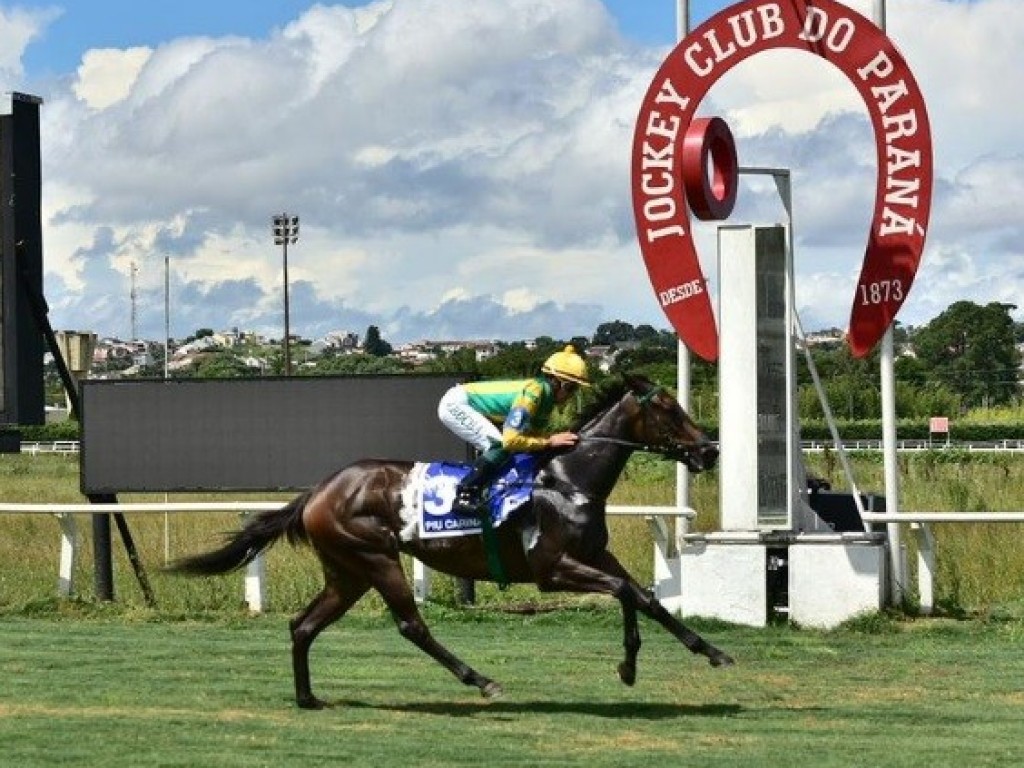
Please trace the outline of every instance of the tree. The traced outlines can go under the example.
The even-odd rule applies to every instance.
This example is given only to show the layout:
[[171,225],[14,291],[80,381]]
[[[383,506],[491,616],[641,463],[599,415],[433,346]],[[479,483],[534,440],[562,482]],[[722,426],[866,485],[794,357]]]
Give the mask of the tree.
[[630,324],[626,322],[616,320],[616,321],[603,323],[598,326],[593,336],[593,343],[596,345],[612,345],[618,342],[631,341],[634,339],[634,327]]
[[657,345],[660,339],[659,332],[654,328],[647,324],[641,324],[635,328],[633,336],[634,340],[641,342],[643,344]]
[[969,301],[958,301],[914,334],[913,342],[916,353],[924,365],[940,383],[962,397],[966,407],[1008,404],[1018,393],[1018,374],[1021,357],[1014,344],[1014,323],[1009,313],[1015,306],[995,302],[982,306]]
[[591,344],[586,337],[580,336],[574,336],[569,342],[575,349],[578,354],[583,355]]
[[235,353],[229,350],[218,350],[200,356],[194,367],[194,376],[198,378],[243,378],[250,377],[253,373]]
[[202,338],[209,337],[214,335],[213,329],[204,327],[196,330],[194,334],[186,337],[185,342],[186,343]]
[[479,362],[478,369],[481,377],[487,379],[510,378],[525,378],[537,375],[543,362],[546,358],[545,352],[555,351],[553,346],[543,349],[536,347],[531,350],[523,342],[505,344],[495,356]]
[[364,352],[368,355],[376,357],[385,357],[391,354],[393,350],[392,346],[382,338],[378,327],[374,325],[370,325],[367,330],[364,340],[363,345]]
[[446,353],[440,350],[435,350],[436,358],[422,366],[421,370],[425,372],[452,374],[467,374],[473,376],[477,374],[479,368],[476,353],[472,348],[465,347]]
[[383,356],[377,357],[365,354],[354,354],[320,358],[312,371],[313,375],[389,374],[396,373],[404,373],[408,371],[408,366],[395,358]]

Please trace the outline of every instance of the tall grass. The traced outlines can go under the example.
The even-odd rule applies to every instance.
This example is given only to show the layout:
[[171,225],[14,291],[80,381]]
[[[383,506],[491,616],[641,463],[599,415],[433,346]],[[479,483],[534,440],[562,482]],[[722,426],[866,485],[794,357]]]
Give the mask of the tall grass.
[[[212,548],[226,533],[241,525],[240,516],[230,513],[128,514],[129,527],[161,611],[192,616],[208,611],[246,611],[240,575],[190,580],[161,572],[166,560]],[[1024,604],[1024,549],[1018,545],[1024,526],[1017,524],[934,525],[939,554],[936,593],[938,606],[952,613],[968,611],[985,613]],[[1024,457],[1008,454],[970,454],[953,450],[901,455],[899,465],[902,510],[1024,511]],[[48,516],[0,514],[0,611],[27,611],[36,605],[51,606],[56,592],[60,529],[57,520]],[[58,455],[0,455],[0,500],[7,502],[81,502],[77,458]],[[297,612],[318,591],[322,583],[316,558],[309,552],[280,545],[267,555],[268,601],[273,611]],[[674,500],[674,465],[648,456],[634,456],[610,500],[615,504],[671,504]],[[653,581],[653,537],[644,519],[615,517],[609,519],[613,551],[643,584]],[[718,476],[714,472],[692,478],[691,505],[700,512],[692,528],[705,531],[717,528]],[[77,516],[80,550],[74,577],[76,598],[88,602],[95,599],[90,516]],[[515,586],[502,593],[493,585],[479,584],[476,598],[483,603],[563,604],[574,599],[563,595],[541,596],[531,587]],[[114,527],[116,600],[127,608],[144,607],[144,599]],[[865,453],[851,456],[856,481],[861,491],[883,491],[881,456]],[[123,494],[120,501],[285,500],[288,495]],[[847,485],[832,455],[807,455],[808,470],[829,479],[837,490]],[[450,578],[435,576],[431,593],[439,602],[454,602],[456,589]],[[360,610],[379,611],[382,607],[377,597],[368,597]]]
[[[937,566],[936,601],[940,608],[952,613],[967,611],[985,613],[1001,608],[1024,605],[1024,549],[1018,545],[1024,532],[1024,523],[992,523],[974,524],[944,523],[931,525],[938,553]],[[900,454],[899,461],[900,511],[1024,512],[1024,457],[1007,453],[971,453],[960,450],[938,450],[925,452]],[[882,459],[878,453],[853,454],[855,480],[860,489],[881,491],[884,486]],[[809,471],[816,471],[831,481],[834,488],[846,487],[846,481],[836,469],[833,457],[819,454],[806,457]],[[912,563],[915,554],[912,537],[905,537]]]

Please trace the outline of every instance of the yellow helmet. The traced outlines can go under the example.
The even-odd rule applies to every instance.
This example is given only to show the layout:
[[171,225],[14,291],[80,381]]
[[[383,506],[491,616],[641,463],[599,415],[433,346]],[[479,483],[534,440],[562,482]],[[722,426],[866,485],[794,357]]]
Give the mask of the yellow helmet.
[[577,353],[572,345],[567,345],[563,351],[554,353],[546,360],[541,369],[545,373],[584,386],[589,386],[589,377],[586,364],[582,357]]

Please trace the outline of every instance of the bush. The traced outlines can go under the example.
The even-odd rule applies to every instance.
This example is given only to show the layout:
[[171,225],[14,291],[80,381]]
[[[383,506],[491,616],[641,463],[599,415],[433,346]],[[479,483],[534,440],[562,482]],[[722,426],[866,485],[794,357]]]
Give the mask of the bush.
[[21,433],[22,442],[46,442],[72,440],[80,440],[80,426],[78,421],[71,419],[63,421],[38,425],[20,425],[12,429]]

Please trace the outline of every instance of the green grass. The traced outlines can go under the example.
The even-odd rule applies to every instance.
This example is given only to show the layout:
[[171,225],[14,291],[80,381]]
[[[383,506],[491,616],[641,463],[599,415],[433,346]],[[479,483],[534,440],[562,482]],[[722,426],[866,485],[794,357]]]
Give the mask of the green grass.
[[[1024,532],[1022,524],[933,525],[938,547],[937,605],[952,616],[967,613],[987,614],[1024,601],[1024,547],[1017,546]],[[238,575],[196,580],[172,577],[159,572],[165,560],[211,548],[222,534],[241,524],[237,514],[128,515],[128,522],[161,609],[179,615],[239,609],[243,606],[242,578]],[[968,454],[951,450],[899,457],[902,510],[935,510],[1024,511],[1024,457],[1007,454]],[[49,600],[55,594],[59,556],[59,525],[51,516],[0,515],[0,609],[18,609]],[[0,455],[0,499],[11,502],[80,502],[77,457]],[[317,561],[309,551],[281,545],[268,553],[268,602],[274,610],[298,611],[322,584]],[[639,455],[632,460],[611,499],[614,504],[671,504],[674,499],[674,468],[670,463]],[[653,538],[644,519],[610,518],[612,550],[644,585],[653,580]],[[717,472],[694,477],[690,503],[699,511],[695,530],[713,530],[717,525]],[[89,516],[77,516],[82,547],[75,576],[76,595],[87,601],[94,598],[91,529]],[[144,600],[114,528],[116,600],[130,607],[144,606]],[[489,585],[478,585],[478,598],[484,605],[512,602],[573,603],[564,596],[541,596],[531,587],[514,587],[504,593]],[[884,488],[879,454],[855,454],[852,459],[859,488],[879,492]],[[809,454],[808,470],[829,478],[837,490],[845,484],[833,455]],[[455,589],[450,579],[438,576],[433,583],[433,597],[444,604],[454,602]],[[288,498],[269,494],[241,496],[183,494],[174,498],[191,501],[206,500]],[[121,501],[163,501],[164,494],[123,494]],[[914,562],[913,537],[906,536],[910,558]],[[371,596],[365,600],[372,609],[380,606]]]
[[426,614],[437,637],[464,660],[503,683],[506,696],[487,702],[401,638],[384,615],[367,612],[333,626],[320,637],[311,654],[314,688],[332,707],[320,712],[299,711],[293,704],[286,616],[275,615],[196,622],[107,608],[66,606],[58,617],[0,616],[0,741],[5,765],[202,766],[418,765],[612,766],[663,765],[738,766],[1010,766],[1024,761],[1023,624],[1019,621],[899,621],[889,618],[826,633],[779,627],[757,630],[710,623],[698,626],[705,636],[737,657],[737,667],[715,670],[646,620],[638,684],[628,689],[616,677],[622,637],[616,609],[569,611],[530,617],[429,607]]
[[[146,607],[115,534],[116,603],[93,600],[90,519],[79,517],[82,540],[75,600],[55,599],[59,527],[46,516],[0,515],[0,752],[4,765],[159,766],[465,765],[634,766],[648,764],[716,766],[1009,766],[1024,762],[1024,554],[1017,525],[936,526],[939,549],[938,600],[952,618],[913,619],[885,613],[864,617],[830,633],[775,626],[760,630],[702,621],[695,628],[739,661],[732,669],[713,669],[649,621],[640,622],[644,641],[636,687],[623,687],[615,673],[622,641],[619,612],[607,598],[539,596],[533,588],[478,586],[479,609],[454,609],[451,581],[436,579],[435,600],[423,609],[436,637],[466,661],[504,685],[506,697],[487,702],[399,636],[378,599],[370,597],[318,639],[311,656],[314,691],[333,705],[323,712],[302,712],[294,707],[287,621],[321,586],[316,559],[309,551],[280,546],[268,554],[270,614],[251,617],[244,607],[240,575],[191,580],[160,573],[163,559],[210,548],[221,533],[239,525],[235,514],[129,515],[129,523],[157,596],[158,609]],[[905,458],[899,463],[904,509],[1024,509],[1024,458],[942,455]],[[80,501],[76,459],[58,456],[0,456],[0,497],[6,501]],[[668,505],[672,500],[672,466],[645,458],[631,463],[612,502]],[[643,520],[612,519],[613,549],[642,582],[651,576],[653,543]],[[715,527],[717,476],[696,477],[692,495],[699,530]],[[881,490],[881,463],[875,455],[853,457],[860,488]],[[842,485],[827,457],[810,457],[811,469]],[[512,603],[559,610],[522,616],[497,610]],[[162,495],[122,495],[122,501],[162,500]]]

